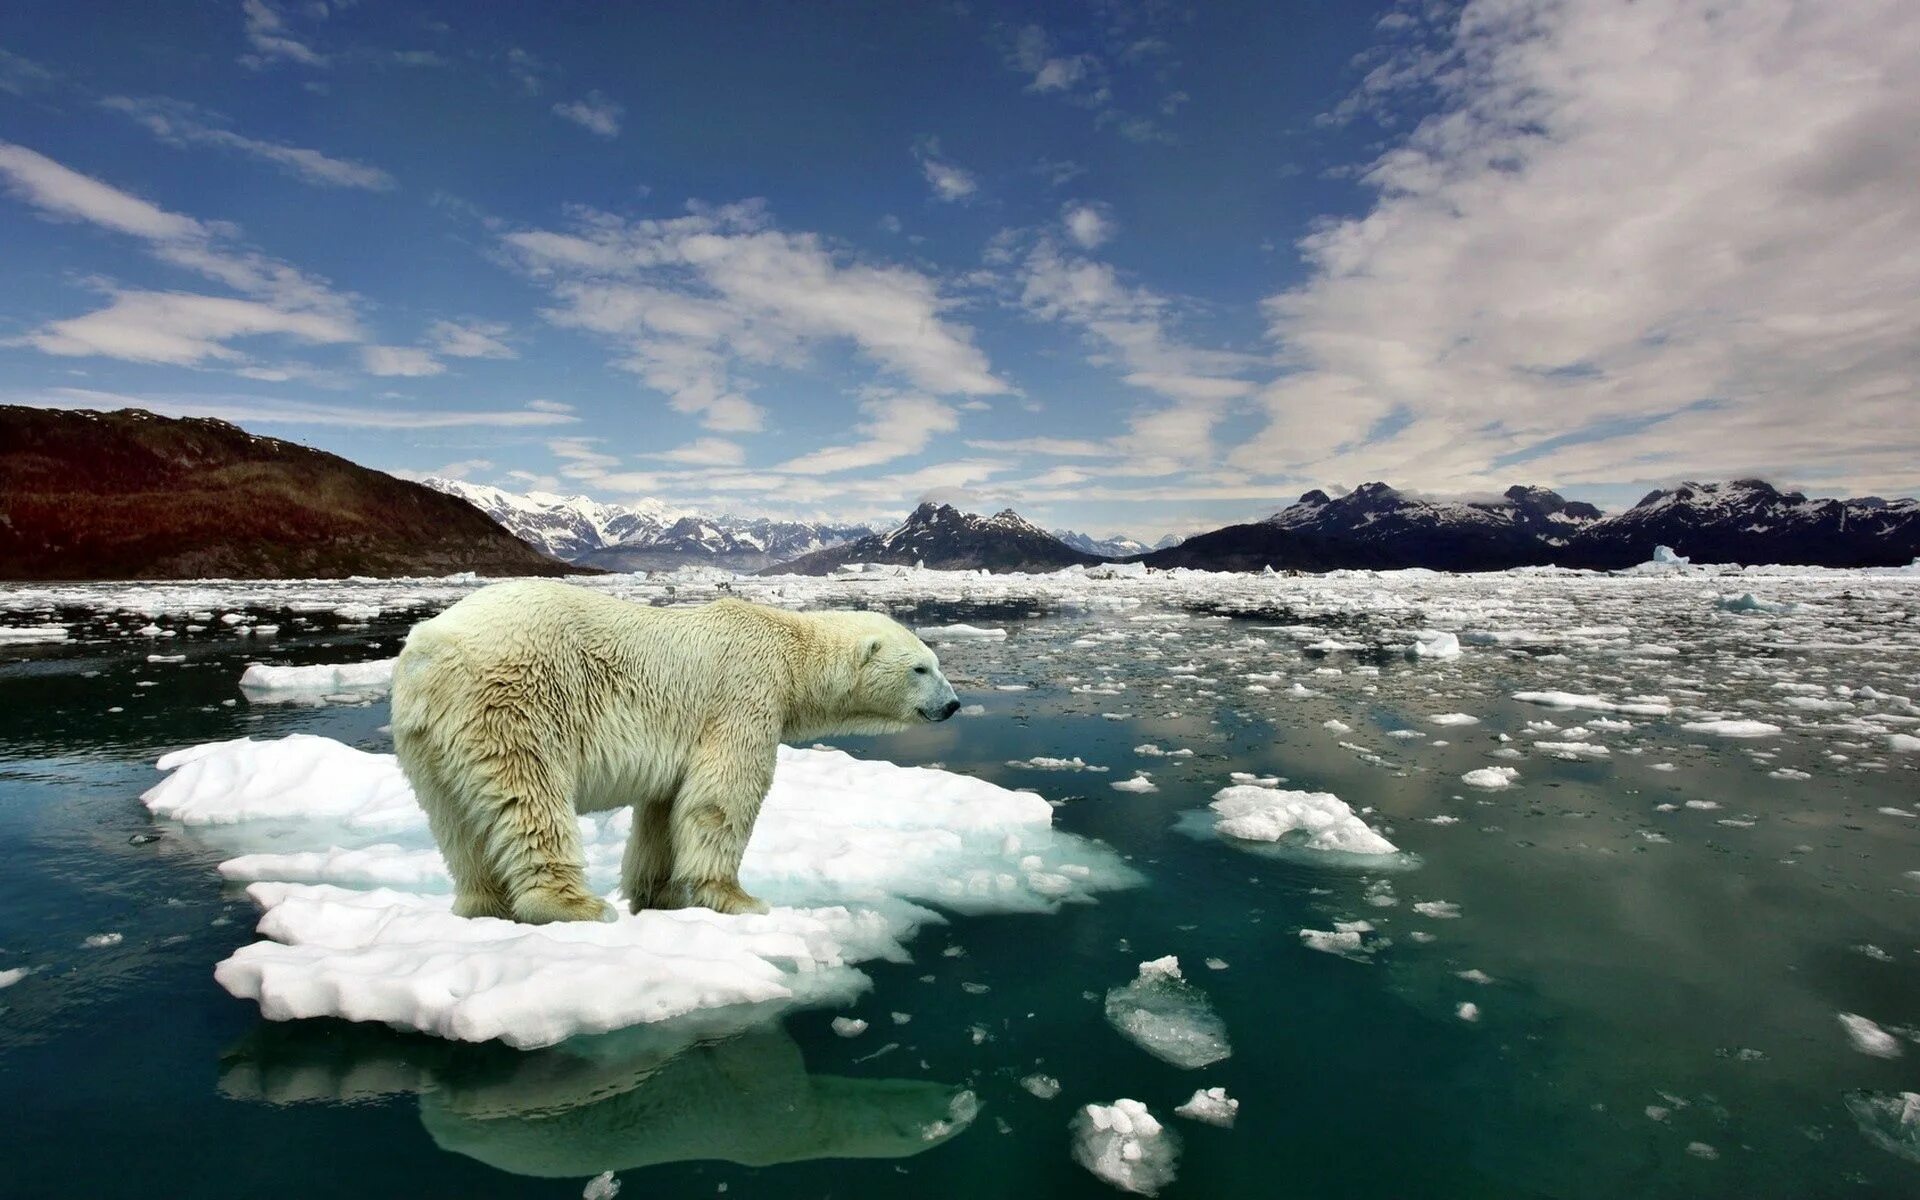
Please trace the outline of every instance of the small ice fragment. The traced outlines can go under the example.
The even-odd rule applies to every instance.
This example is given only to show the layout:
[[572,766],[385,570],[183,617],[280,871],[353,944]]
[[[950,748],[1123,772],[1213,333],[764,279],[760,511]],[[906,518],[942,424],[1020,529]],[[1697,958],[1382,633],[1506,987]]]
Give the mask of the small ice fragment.
[[1845,1029],[1855,1049],[1870,1056],[1885,1058],[1894,1058],[1901,1056],[1902,1048],[1897,1039],[1868,1018],[1853,1013],[1839,1013],[1838,1019]]
[[1462,779],[1467,785],[1491,790],[1509,787],[1519,776],[1519,770],[1505,766],[1493,766],[1471,770],[1463,774]]
[[1143,1103],[1122,1097],[1110,1105],[1089,1104],[1082,1109],[1073,1122],[1074,1159],[1095,1176],[1123,1191],[1152,1196],[1174,1179],[1178,1153],[1178,1140],[1157,1121]]
[[1414,641],[1409,649],[1410,656],[1421,658],[1450,659],[1459,658],[1463,652],[1458,636],[1450,632],[1430,630],[1419,630],[1414,635]]
[[1480,1010],[1475,1002],[1467,1001],[1458,1004],[1456,1008],[1456,1016],[1462,1021],[1471,1023],[1480,1020]]
[[1470,982],[1484,985],[1492,982],[1491,977],[1483,971],[1477,968],[1455,972],[1457,978]]
[[1228,969],[1229,964],[1225,961],[1216,957],[1210,957],[1205,960],[1205,966],[1212,970],[1223,970]]
[[613,1200],[621,1190],[621,1184],[612,1170],[608,1170],[589,1180],[582,1193],[582,1200]]
[[1105,1015],[1117,1030],[1151,1054],[1178,1067],[1192,1069],[1228,1058],[1232,1054],[1225,1026],[1212,1009],[1205,994],[1183,978],[1176,956],[1168,956],[1140,964],[1138,976],[1130,984],[1110,990],[1105,997]]
[[966,624],[919,628],[915,631],[922,641],[933,644],[970,641],[1005,640],[1009,632],[1004,628],[994,628],[978,627]]
[[1414,911],[1424,916],[1436,919],[1457,919],[1461,914],[1458,903],[1444,901],[1424,901],[1414,904]]
[[1134,793],[1148,793],[1158,791],[1157,786],[1145,771],[1138,771],[1135,776],[1129,779],[1113,781],[1111,785],[1114,789]]
[[1647,1105],[1644,1110],[1645,1114],[1649,1119],[1659,1122],[1666,1122],[1670,1116],[1671,1111],[1668,1107],[1659,1105]]
[[909,1023],[912,1018],[911,1014],[903,1012],[895,1011],[890,1013],[891,1020],[896,1025],[903,1025]]
[[1689,732],[1717,734],[1721,736],[1739,738],[1750,738],[1770,736],[1782,732],[1780,726],[1756,720],[1746,719],[1716,719],[1682,723],[1681,729]]
[[833,1031],[842,1038],[855,1038],[870,1028],[868,1022],[863,1019],[847,1017],[834,1017],[831,1023]]
[[106,948],[121,944],[125,936],[119,932],[107,932],[87,936],[84,940],[83,945],[89,948]]
[[1453,712],[1433,715],[1427,719],[1432,723],[1445,726],[1462,726],[1478,724],[1480,719],[1468,713]]
[[1061,1090],[1061,1085],[1058,1079],[1042,1073],[1037,1073],[1020,1079],[1021,1087],[1037,1098],[1044,1100],[1050,1100],[1057,1097]]
[[1224,1127],[1231,1127],[1234,1123],[1241,1101],[1229,1096],[1223,1087],[1197,1089],[1188,1101],[1175,1109],[1176,1115]]
[[1844,1102],[1862,1133],[1879,1148],[1913,1162],[1920,1162],[1920,1092],[1883,1093],[1856,1091],[1848,1095]]
[[11,987],[19,982],[35,969],[31,967],[0,970],[0,989]]
[[1695,1141],[1688,1144],[1685,1151],[1690,1155],[1705,1160],[1713,1160],[1719,1158],[1719,1153],[1715,1147],[1703,1142]]

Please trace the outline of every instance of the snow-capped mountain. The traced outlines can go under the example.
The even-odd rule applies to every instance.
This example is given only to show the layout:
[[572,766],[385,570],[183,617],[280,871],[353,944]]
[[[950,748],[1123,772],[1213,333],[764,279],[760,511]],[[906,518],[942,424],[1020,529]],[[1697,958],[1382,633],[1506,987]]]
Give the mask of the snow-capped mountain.
[[1085,553],[1108,558],[1123,558],[1148,552],[1149,547],[1135,539],[1116,533],[1102,539],[1074,530],[1055,529],[1049,532],[1052,536],[1068,546]]
[[1782,563],[1835,566],[1900,566],[1920,555],[1920,500],[1811,499],[1799,492],[1783,492],[1761,479],[1744,479],[1711,483],[1684,482],[1673,488],[1652,491],[1633,507],[1586,527],[1572,540],[1560,561],[1573,566],[1620,568],[1648,560],[1655,546],[1664,545],[1697,563]]
[[870,526],[694,514],[648,498],[629,504],[605,504],[581,495],[563,496],[542,492],[524,493],[432,476],[423,481],[429,487],[465,499],[523,541],[565,561],[615,571],[670,569],[685,565],[712,565],[740,571],[750,571],[872,533]]
[[1315,490],[1265,521],[1231,526],[1190,538],[1176,548],[1149,554],[1144,561],[1155,567],[1187,566],[1218,570],[1424,567],[1452,571],[1494,570],[1530,564],[1616,569],[1647,561],[1661,544],[1699,563],[1798,564],[1841,566],[1901,565],[1920,555],[1920,501],[1812,499],[1751,479],[1719,483],[1688,483],[1651,493],[1632,508],[1606,517],[1584,502],[1571,502],[1544,488],[1515,486],[1496,499],[1447,500],[1400,492],[1384,483],[1369,483],[1337,499]]
[[988,517],[929,502],[919,505],[901,526],[812,554],[774,568],[779,573],[823,575],[844,564],[862,562],[912,566],[917,563],[936,569],[984,569],[995,572],[1048,571],[1075,564],[1088,565],[1101,561],[1100,557],[1073,548],[1008,509]]
[[1192,537],[1176,547],[1154,553],[1145,560],[1154,566],[1203,566],[1215,569],[1255,569],[1267,565],[1314,570],[1363,567],[1381,569],[1421,566],[1445,570],[1483,570],[1545,563],[1580,530],[1600,517],[1598,510],[1582,502],[1570,502],[1548,489],[1515,485],[1498,498],[1466,500],[1434,498],[1407,493],[1375,481],[1335,499],[1321,490],[1308,491],[1294,504],[1262,522],[1231,526]]

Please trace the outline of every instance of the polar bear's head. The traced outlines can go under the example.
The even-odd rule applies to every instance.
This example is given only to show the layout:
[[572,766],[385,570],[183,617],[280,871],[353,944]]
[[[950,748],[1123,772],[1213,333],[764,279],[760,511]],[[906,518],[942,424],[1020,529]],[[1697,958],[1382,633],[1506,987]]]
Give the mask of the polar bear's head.
[[945,721],[961,708],[953,688],[943,674],[933,651],[903,625],[877,613],[849,613],[835,615],[848,636],[847,651],[851,659],[846,690],[838,705],[841,727],[850,731],[893,731],[924,722]]

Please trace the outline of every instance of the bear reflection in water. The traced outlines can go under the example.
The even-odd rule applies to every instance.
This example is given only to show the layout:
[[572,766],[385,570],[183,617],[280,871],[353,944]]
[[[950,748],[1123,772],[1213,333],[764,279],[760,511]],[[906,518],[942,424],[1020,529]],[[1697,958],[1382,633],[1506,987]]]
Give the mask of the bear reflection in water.
[[438,1146],[513,1174],[553,1178],[582,1177],[682,1161],[717,1160],[755,1167],[823,1158],[906,1158],[941,1144],[968,1127],[977,1106],[972,1093],[957,1087],[916,1080],[848,1078],[808,1073],[796,1042],[776,1024],[685,1047],[685,1039],[642,1027],[527,1053],[497,1045],[465,1046],[343,1022],[263,1023],[224,1057],[220,1089],[229,1097],[270,1103],[351,1102],[410,1092],[419,1093],[422,1123]]

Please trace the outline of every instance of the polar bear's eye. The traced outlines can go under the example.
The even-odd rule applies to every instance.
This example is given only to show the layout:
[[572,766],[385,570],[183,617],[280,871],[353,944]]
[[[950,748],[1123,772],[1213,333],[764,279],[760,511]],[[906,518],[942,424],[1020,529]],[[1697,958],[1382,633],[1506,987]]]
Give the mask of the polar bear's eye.
[[923,675],[928,673],[929,670],[926,666],[923,665],[914,667],[914,673]]

